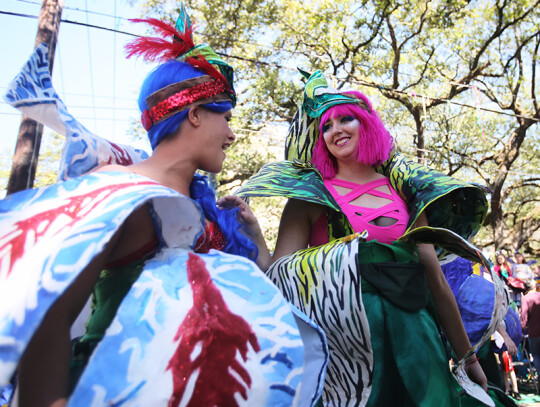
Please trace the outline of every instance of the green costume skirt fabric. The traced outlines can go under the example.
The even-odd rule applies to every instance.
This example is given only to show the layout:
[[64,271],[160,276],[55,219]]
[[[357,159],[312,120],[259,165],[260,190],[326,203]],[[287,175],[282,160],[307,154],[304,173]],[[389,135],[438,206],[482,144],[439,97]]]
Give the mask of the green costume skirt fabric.
[[363,297],[370,329],[374,361],[373,384],[367,406],[459,406],[459,400],[450,371],[446,354],[434,321],[426,310],[414,312],[403,311],[375,292],[364,292]]
[[[371,393],[367,406],[443,406],[453,407],[459,405],[459,396],[455,389],[454,380],[450,372],[445,350],[436,325],[431,316],[425,308],[415,311],[407,311],[385,298],[374,286],[362,279],[362,296],[369,324],[374,361],[373,382]],[[360,273],[366,264],[391,262],[407,264],[418,262],[415,247],[397,242],[390,246],[372,242],[365,243],[359,252],[358,258]]]
[[[485,405],[476,399],[465,394],[450,371],[446,350],[441,339],[437,325],[427,308],[411,312],[406,310],[385,298],[373,285],[362,279],[362,296],[370,329],[374,368],[373,373],[373,383],[367,407],[396,406],[479,407]],[[359,267],[361,274],[364,264],[383,262],[390,260],[409,264],[417,260],[409,245],[396,242],[391,246],[368,242],[359,252]],[[497,407],[506,405],[493,393],[489,394]]]
[[[466,396],[451,373],[446,351],[431,312],[431,302],[427,301],[422,305],[422,297],[418,291],[427,291],[424,273],[418,259],[416,245],[398,241],[390,245],[355,238],[334,241],[322,246],[305,249],[279,259],[268,271],[268,275],[290,301],[318,323],[327,335],[330,355],[323,394],[319,406],[429,406],[483,406],[483,404]],[[406,278],[409,273],[414,278]]]

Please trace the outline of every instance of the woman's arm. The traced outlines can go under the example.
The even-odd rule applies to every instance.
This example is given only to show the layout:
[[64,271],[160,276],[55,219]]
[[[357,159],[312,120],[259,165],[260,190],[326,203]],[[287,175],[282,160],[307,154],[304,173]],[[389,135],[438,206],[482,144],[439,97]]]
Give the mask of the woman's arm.
[[261,229],[257,219],[246,202],[235,196],[227,196],[216,201],[219,207],[228,208],[239,207],[240,220],[244,227],[243,231],[258,247],[259,253],[256,263],[262,270],[267,270],[272,263],[279,258],[292,253],[298,250],[308,247],[313,214],[318,210],[320,215],[322,208],[317,205],[294,199],[289,199],[284,209],[280,222],[278,237],[275,250],[272,256],[269,251]]
[[118,231],[101,254],[96,257],[79,275],[76,279],[50,308],[41,324],[34,334],[19,362],[18,375],[18,381],[19,407],[35,407],[39,406],[58,407],[65,406],[67,402],[69,381],[71,354],[71,347],[70,328],[91,294],[94,286],[105,263],[115,245],[121,231]]
[[527,329],[528,321],[528,310],[529,306],[528,301],[528,297],[524,296],[521,301],[520,314],[520,321],[523,332]]
[[[431,292],[437,313],[442,329],[459,360],[465,357],[471,348],[471,344],[466,333],[456,301],[443,273],[435,251],[433,245],[429,244],[419,244],[419,248],[420,262],[425,266],[425,270],[428,286]],[[474,354],[466,363],[465,369],[469,377],[475,382],[487,390],[487,379]],[[427,226],[427,221],[425,215],[421,214],[416,226]]]
[[517,353],[517,347],[516,345],[507,332],[505,328],[505,324],[503,319],[497,328],[497,332],[503,337],[504,343],[506,345],[508,353],[512,356],[515,356]]
[[276,247],[272,258],[276,260],[280,258],[291,254],[299,250],[307,248],[309,244],[310,235],[312,226],[321,214],[323,209],[320,205],[295,199],[289,199],[284,209],[280,222]]
[[19,398],[19,406],[52,406],[57,407],[65,405],[67,401],[71,358],[71,347],[70,328],[89,298],[101,272],[107,263],[122,257],[149,242],[155,233],[153,224],[145,204],[133,212],[106,245],[103,251],[82,270],[74,281],[51,307],[27,347],[20,361],[18,374]]

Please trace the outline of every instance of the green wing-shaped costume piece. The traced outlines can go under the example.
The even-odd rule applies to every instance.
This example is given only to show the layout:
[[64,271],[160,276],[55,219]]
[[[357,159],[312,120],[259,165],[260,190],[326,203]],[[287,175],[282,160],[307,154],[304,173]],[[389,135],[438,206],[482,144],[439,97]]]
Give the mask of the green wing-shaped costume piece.
[[[410,216],[406,237],[411,231],[412,226],[421,213],[425,212],[430,226],[436,230],[446,229],[453,232],[452,239],[469,239],[477,233],[487,212],[486,190],[482,187],[464,182],[423,166],[395,152],[391,158],[377,170],[389,178],[393,187],[407,203]],[[295,160],[270,163],[266,165],[237,191],[237,196],[244,197],[280,196],[308,201],[324,206],[329,223],[329,239],[333,240],[353,233],[352,227],[329,192],[325,188],[321,175],[311,164]],[[454,245],[445,245],[445,247],[437,246],[439,255],[444,255]],[[479,257],[473,261],[484,263]]]
[[238,190],[236,194],[241,197],[252,197],[279,196],[304,200],[329,207],[340,212],[339,206],[328,190],[324,186],[320,173],[315,169],[311,163],[305,163],[297,160],[293,162],[285,161],[267,163],[249,180]]
[[429,226],[448,229],[467,239],[475,235],[481,227],[487,213],[488,207],[486,196],[488,190],[481,186],[465,182],[429,168],[406,157],[395,151],[388,160],[379,167],[377,171],[389,178],[393,187],[406,202],[410,216],[407,233],[421,213],[425,210]]
[[311,163],[305,163],[299,160],[293,162],[284,161],[265,164],[261,169],[235,193],[241,197],[283,197],[299,199],[318,204],[323,205],[326,211],[330,240],[350,235],[354,233],[347,218],[341,211],[337,203],[330,193],[324,186],[320,173],[315,169]]

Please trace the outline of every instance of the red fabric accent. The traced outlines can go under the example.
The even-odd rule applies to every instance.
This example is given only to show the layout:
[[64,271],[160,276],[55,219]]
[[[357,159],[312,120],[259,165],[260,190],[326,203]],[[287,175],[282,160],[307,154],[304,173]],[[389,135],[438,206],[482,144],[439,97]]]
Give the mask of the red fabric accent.
[[326,214],[324,210],[323,210],[319,218],[313,225],[310,232],[310,236],[309,243],[310,247],[314,247],[322,245],[328,243],[329,238],[328,237],[328,223]]
[[[187,27],[186,32],[182,33],[178,31],[174,25],[152,18],[146,19],[132,19],[129,21],[137,23],[143,22],[149,24],[157,34],[165,38],[160,38],[140,37],[132,41],[125,46],[128,58],[134,55],[143,56],[144,60],[148,62],[164,62],[171,59],[174,59],[190,50],[194,45],[192,38],[193,26]],[[166,39],[168,36],[172,37],[173,41]]]
[[205,226],[205,230],[196,243],[195,248],[195,252],[200,253],[208,253],[210,249],[224,250],[226,244],[226,240],[221,230],[218,225],[213,222],[208,222]]
[[145,109],[142,113],[141,118],[141,122],[143,126],[144,129],[148,131],[153,124],[152,120],[147,109]]
[[508,277],[508,279],[507,280],[509,285],[519,290],[525,291],[525,287],[524,282],[514,277]]
[[[257,353],[260,349],[257,338],[250,326],[243,318],[230,311],[219,290],[215,285],[202,259],[196,254],[188,253],[187,274],[193,293],[193,305],[179,327],[174,340],[180,340],[177,350],[169,362],[167,369],[172,371],[173,379],[173,393],[169,401],[169,407],[178,406],[183,396],[188,382],[193,374],[198,373],[194,388],[187,407],[202,406],[239,406],[234,397],[237,392],[246,400],[247,390],[251,385],[251,379],[247,370],[235,359],[238,352],[246,362],[249,343]],[[239,381],[236,376],[241,376]],[[234,371],[234,375],[229,372]],[[192,359],[195,352],[196,356]]]
[[[107,142],[111,145],[112,152],[115,158],[114,163],[119,165],[126,166],[133,164],[133,160],[131,156],[129,155],[125,149],[114,143],[110,142]],[[109,164],[111,164],[111,160],[109,160]]]
[[152,125],[156,123],[165,116],[171,113],[202,99],[208,98],[223,93],[226,89],[223,83],[215,81],[210,81],[184,90],[173,95],[159,103],[149,110],[144,110],[141,117],[141,120],[145,130],[149,130]]
[[509,372],[514,370],[513,364],[511,356],[508,352],[509,351],[504,351],[502,355],[503,357],[503,370],[505,373],[509,373]]
[[108,263],[103,267],[108,268],[114,268],[124,266],[129,264],[135,261],[143,259],[156,251],[159,245],[159,241],[156,235],[154,239],[133,252],[127,255],[115,260]]

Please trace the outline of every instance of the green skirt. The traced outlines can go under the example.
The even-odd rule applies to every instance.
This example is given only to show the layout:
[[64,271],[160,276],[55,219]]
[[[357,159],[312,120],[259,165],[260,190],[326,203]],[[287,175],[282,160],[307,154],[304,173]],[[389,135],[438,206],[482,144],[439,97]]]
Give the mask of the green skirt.
[[374,362],[373,383],[368,406],[442,406],[454,407],[460,405],[459,395],[456,391],[456,384],[451,374],[444,347],[434,321],[426,310],[414,312],[403,311],[375,292],[363,292],[363,298],[370,329]]
[[[370,330],[374,364],[372,388],[367,407],[393,406],[450,407],[464,406],[477,407],[485,405],[467,395],[457,382],[450,370],[448,356],[440,335],[438,327],[432,315],[434,311],[430,300],[427,307],[414,311],[407,310],[396,303],[395,298],[390,301],[373,285],[362,278],[362,297],[366,312]],[[413,246],[396,241],[391,245],[384,245],[374,241],[362,244],[358,257],[358,266],[361,274],[364,266],[375,263],[400,263],[409,265],[418,261],[417,253]],[[503,406],[494,394],[490,394],[496,406]]]

